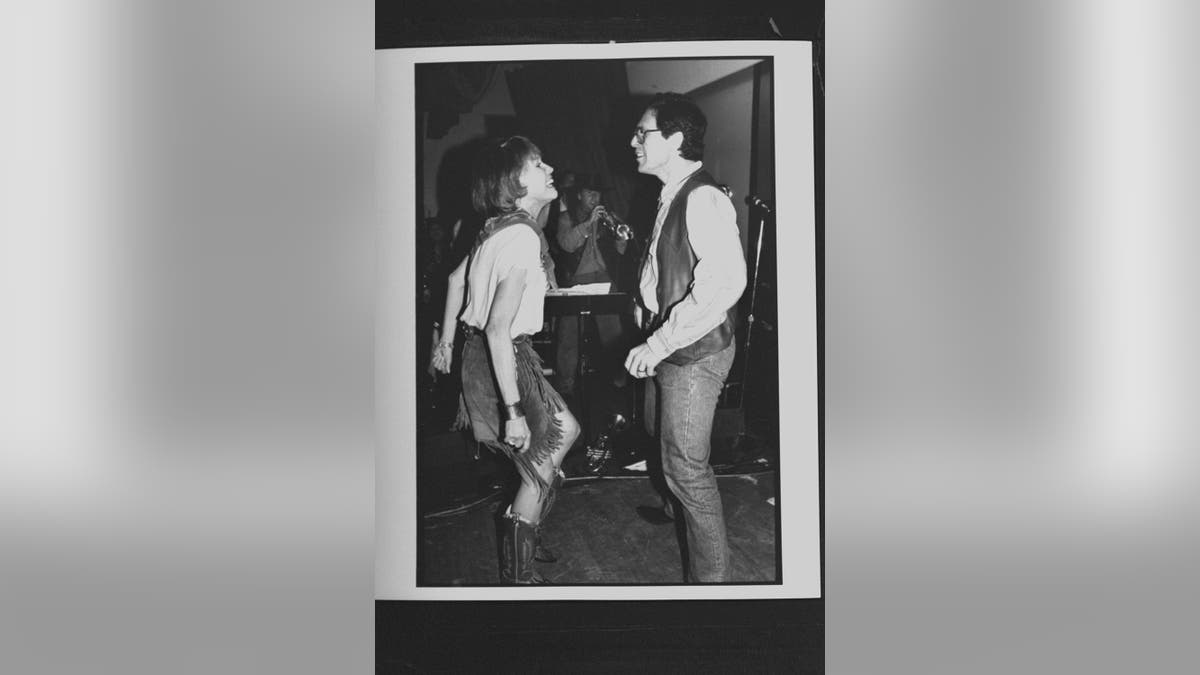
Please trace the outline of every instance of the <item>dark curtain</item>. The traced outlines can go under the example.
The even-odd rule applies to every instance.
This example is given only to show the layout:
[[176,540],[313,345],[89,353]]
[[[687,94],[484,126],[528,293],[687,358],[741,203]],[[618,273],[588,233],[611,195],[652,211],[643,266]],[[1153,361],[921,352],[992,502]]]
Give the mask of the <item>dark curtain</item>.
[[417,107],[419,111],[428,113],[426,129],[426,137],[433,139],[441,138],[457,124],[461,115],[472,110],[489,88],[498,68],[493,63],[436,63],[423,65],[416,70]]
[[507,75],[510,96],[523,133],[527,135],[542,149],[545,159],[559,172],[568,171],[601,175],[614,189],[603,198],[605,203],[619,214],[628,216],[636,171],[632,151],[628,146],[629,138],[638,118],[629,119],[629,91],[624,61],[578,61],[574,62],[541,62],[529,63]]

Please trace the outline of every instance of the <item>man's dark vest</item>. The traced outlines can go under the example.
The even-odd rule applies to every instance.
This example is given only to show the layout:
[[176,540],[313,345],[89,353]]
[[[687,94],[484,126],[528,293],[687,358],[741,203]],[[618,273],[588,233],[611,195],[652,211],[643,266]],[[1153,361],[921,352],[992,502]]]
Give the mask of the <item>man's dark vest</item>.
[[[717,187],[715,180],[705,170],[700,170],[687,179],[676,194],[665,216],[657,247],[658,279],[657,296],[659,313],[651,319],[649,330],[654,331],[665,322],[673,308],[686,297],[694,281],[694,269],[698,260],[689,240],[686,219],[687,198],[694,189],[703,186]],[[669,363],[680,365],[690,363],[720,351],[728,346],[734,338],[736,319],[736,304],[726,311],[724,321],[695,342],[675,351],[664,360]]]

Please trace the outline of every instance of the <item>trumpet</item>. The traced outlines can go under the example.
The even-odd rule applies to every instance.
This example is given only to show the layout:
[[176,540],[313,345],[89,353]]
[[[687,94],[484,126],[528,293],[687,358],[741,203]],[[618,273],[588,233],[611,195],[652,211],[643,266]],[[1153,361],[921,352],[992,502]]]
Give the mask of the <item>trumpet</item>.
[[615,215],[606,210],[600,212],[598,216],[600,224],[611,233],[620,241],[630,241],[634,236],[631,227],[625,222]]

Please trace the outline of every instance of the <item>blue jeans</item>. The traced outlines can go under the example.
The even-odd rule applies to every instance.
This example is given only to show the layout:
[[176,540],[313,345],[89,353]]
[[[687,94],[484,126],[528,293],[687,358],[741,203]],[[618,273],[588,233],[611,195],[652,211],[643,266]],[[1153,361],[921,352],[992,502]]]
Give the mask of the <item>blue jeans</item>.
[[718,399],[735,356],[735,342],[721,351],[684,366],[662,362],[657,366],[655,379],[648,383],[646,398],[646,419],[652,428],[656,420],[661,444],[663,474],[668,487],[682,507],[686,527],[690,582],[723,582],[729,579],[729,554],[722,503],[714,473],[709,463],[713,422]]

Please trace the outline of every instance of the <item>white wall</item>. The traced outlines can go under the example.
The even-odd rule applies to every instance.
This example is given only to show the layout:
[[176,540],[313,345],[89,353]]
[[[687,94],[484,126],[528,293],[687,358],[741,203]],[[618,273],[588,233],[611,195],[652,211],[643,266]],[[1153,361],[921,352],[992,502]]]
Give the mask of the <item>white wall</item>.
[[750,189],[753,80],[753,67],[749,67],[689,93],[708,118],[704,159],[705,166],[718,181],[727,185],[733,190],[733,202],[736,210],[744,249],[746,244],[748,217],[748,208],[744,201]]
[[669,91],[686,92],[698,89],[703,86],[754,65],[763,59],[731,59],[709,60],[686,59],[673,60],[631,61],[626,65],[626,69],[630,93],[636,95],[651,95]]

